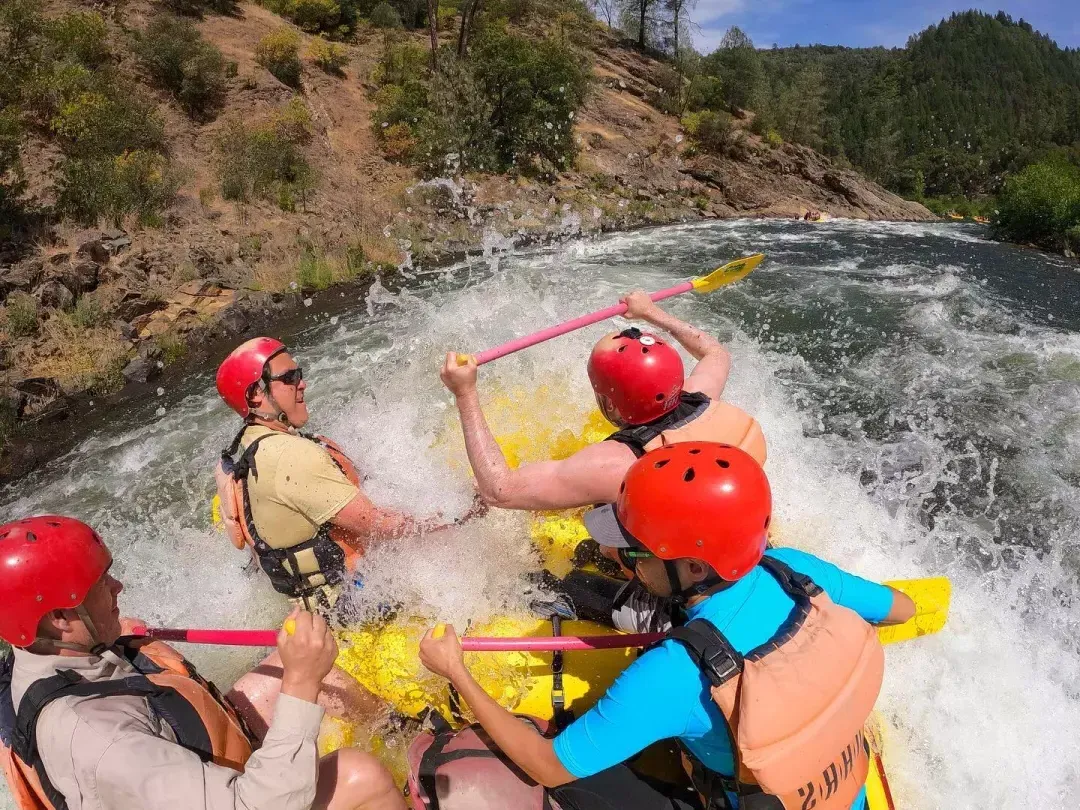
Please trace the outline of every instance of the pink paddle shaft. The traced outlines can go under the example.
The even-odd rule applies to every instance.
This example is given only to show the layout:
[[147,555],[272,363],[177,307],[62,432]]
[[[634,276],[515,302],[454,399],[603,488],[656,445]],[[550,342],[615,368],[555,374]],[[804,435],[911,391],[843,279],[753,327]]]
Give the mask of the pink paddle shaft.
[[[662,633],[616,634],[580,637],[565,636],[555,637],[466,637],[461,639],[463,650],[479,652],[520,651],[569,651],[607,649],[649,646],[664,637]],[[278,630],[214,630],[192,629],[136,628],[130,635],[143,636],[164,641],[233,646],[276,646]]]
[[[496,347],[481,352],[473,355],[478,366],[545,341],[626,312],[627,306],[621,303],[544,329],[529,335],[518,338]],[[655,302],[693,290],[693,282],[687,281],[670,288],[650,294],[650,298]]]

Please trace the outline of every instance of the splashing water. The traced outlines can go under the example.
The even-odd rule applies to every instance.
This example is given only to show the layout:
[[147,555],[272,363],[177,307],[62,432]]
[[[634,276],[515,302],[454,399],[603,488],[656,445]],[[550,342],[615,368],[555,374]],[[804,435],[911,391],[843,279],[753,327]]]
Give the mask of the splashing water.
[[[372,498],[423,515],[460,516],[471,502],[472,486],[452,405],[436,374],[445,350],[475,351],[604,305],[635,286],[654,290],[759,249],[769,260],[747,280],[710,296],[673,298],[665,307],[722,337],[735,357],[727,398],[756,415],[768,434],[779,537],[867,576],[884,579],[947,573],[955,586],[950,622],[940,635],[889,648],[885,689],[879,704],[888,722],[888,768],[901,808],[1072,807],[1080,798],[1080,557],[1076,543],[1080,516],[1080,275],[1060,260],[986,242],[975,228],[940,225],[731,221],[681,226],[581,241],[488,262],[423,273],[419,285],[398,293],[377,284],[361,307],[332,323],[318,314],[289,339],[305,367],[314,428],[338,440],[359,463]],[[116,553],[125,612],[173,626],[274,626],[285,607],[260,577],[243,573],[245,558],[210,527],[211,465],[238,425],[214,394],[210,369],[118,416],[114,424],[4,494],[6,517],[48,511],[71,513],[99,527]],[[395,600],[420,620],[478,621],[522,610],[524,575],[539,563],[528,543],[528,515],[496,511],[464,528],[381,549],[364,559],[357,609],[367,616]],[[591,342],[612,326],[604,323],[485,366],[479,374],[485,403],[516,402],[517,411],[488,407],[496,431],[579,429],[593,405],[584,368]],[[228,683],[256,660],[254,652],[199,649],[190,653],[220,684]]]

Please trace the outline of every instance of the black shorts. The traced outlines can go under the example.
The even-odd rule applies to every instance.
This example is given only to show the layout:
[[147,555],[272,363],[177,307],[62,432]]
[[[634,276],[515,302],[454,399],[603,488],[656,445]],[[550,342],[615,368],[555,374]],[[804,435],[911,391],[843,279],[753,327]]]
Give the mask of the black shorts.
[[549,795],[565,810],[703,810],[698,794],[686,786],[674,785],[645,778],[624,764],[549,790]]

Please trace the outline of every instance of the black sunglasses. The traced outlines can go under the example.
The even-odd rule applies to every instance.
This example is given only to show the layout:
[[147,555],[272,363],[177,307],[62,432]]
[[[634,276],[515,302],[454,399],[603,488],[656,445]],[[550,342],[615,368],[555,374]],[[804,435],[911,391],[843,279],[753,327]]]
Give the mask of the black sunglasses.
[[277,376],[270,376],[266,379],[270,381],[277,381],[289,386],[297,386],[303,380],[303,370],[300,366],[288,370]]
[[652,552],[644,549],[634,548],[618,548],[617,551],[620,562],[627,570],[634,570],[637,564],[641,560],[651,558],[655,556]]

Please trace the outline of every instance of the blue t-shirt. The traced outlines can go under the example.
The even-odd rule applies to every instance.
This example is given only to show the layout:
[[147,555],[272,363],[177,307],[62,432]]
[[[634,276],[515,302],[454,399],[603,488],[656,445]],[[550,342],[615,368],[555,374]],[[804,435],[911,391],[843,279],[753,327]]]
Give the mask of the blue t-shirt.
[[[595,706],[568,727],[554,741],[554,752],[566,770],[577,778],[587,777],[627,760],[658,740],[677,738],[710,770],[732,775],[734,764],[725,719],[711,698],[708,680],[681,644],[668,640],[640,657],[621,674]],[[744,654],[770,640],[786,620],[795,605],[771,575],[759,566],[737,583],[687,610],[688,620],[705,618],[718,628],[739,652]],[[771,549],[768,555],[809,576],[836,603],[853,610],[869,622],[882,621],[892,607],[893,595],[888,587],[854,576],[821,559],[793,548]],[[863,793],[852,806],[857,810],[866,804]]]

